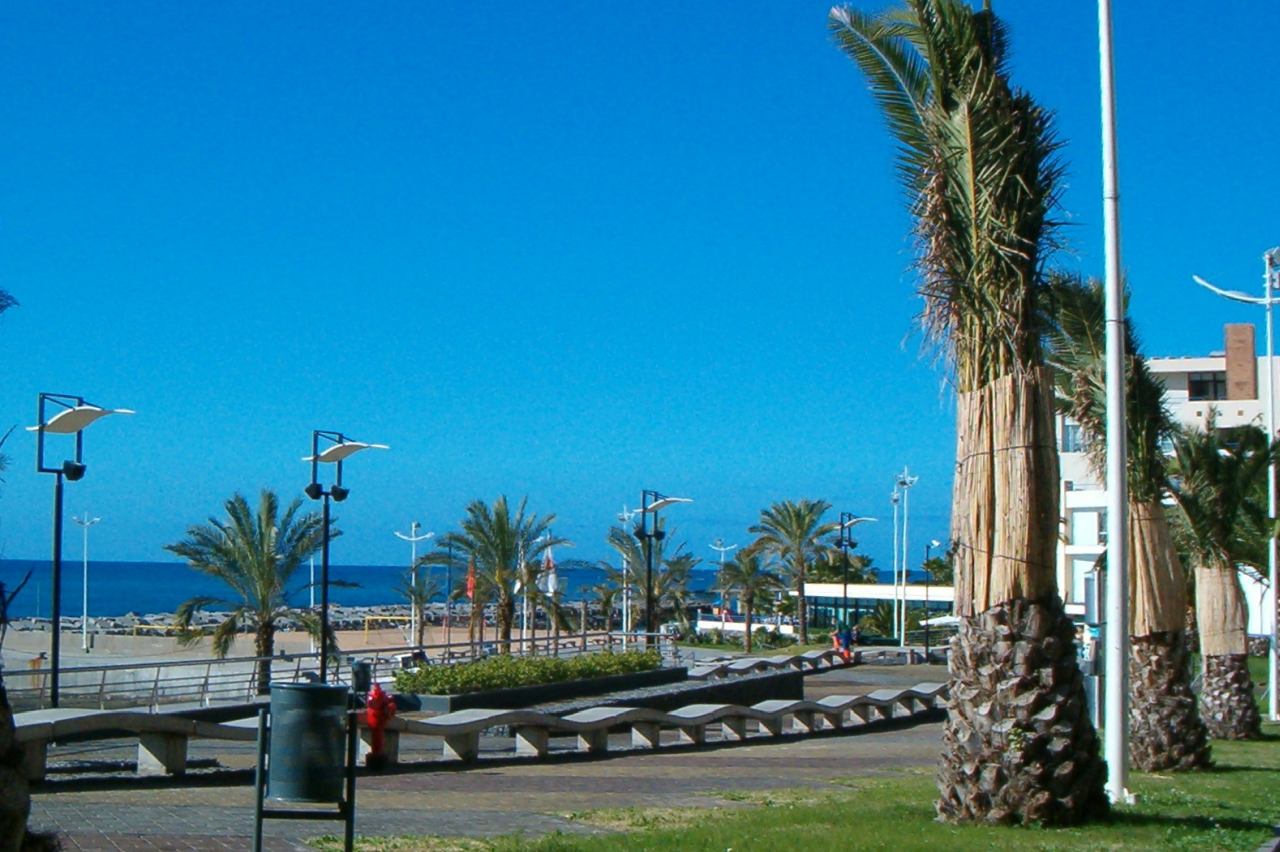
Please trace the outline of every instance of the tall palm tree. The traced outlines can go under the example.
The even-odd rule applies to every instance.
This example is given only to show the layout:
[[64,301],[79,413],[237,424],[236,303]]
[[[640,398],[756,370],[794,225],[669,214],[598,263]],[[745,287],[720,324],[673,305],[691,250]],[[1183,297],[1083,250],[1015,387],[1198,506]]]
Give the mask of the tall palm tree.
[[514,621],[515,587],[517,580],[533,576],[545,548],[570,544],[569,540],[549,535],[548,530],[555,518],[554,514],[541,517],[527,512],[527,499],[522,499],[513,514],[505,495],[497,498],[491,506],[482,500],[474,500],[468,505],[459,531],[444,535],[429,559],[440,559],[440,551],[451,545],[460,556],[476,562],[476,608],[483,613],[482,600],[496,602],[497,627],[502,653],[510,653],[511,634]]
[[1235,739],[1260,737],[1260,718],[1247,665],[1247,609],[1237,570],[1240,553],[1257,548],[1248,540],[1254,532],[1266,529],[1266,513],[1265,482],[1272,451],[1263,432],[1254,426],[1221,431],[1210,417],[1204,430],[1182,429],[1175,433],[1172,492],[1188,534],[1184,542],[1191,547],[1195,574],[1196,615],[1203,669],[1200,714],[1212,737]]
[[1053,428],[1053,383],[1042,352],[1046,258],[1055,247],[1053,220],[1062,170],[1050,113],[1009,82],[1008,41],[1003,24],[988,10],[976,11],[963,0],[905,0],[903,7],[873,16],[848,7],[832,9],[829,26],[839,46],[862,70],[897,142],[900,174],[915,221],[924,328],[948,359],[958,395],[957,462],[952,511],[958,632],[951,649],[948,713],[939,778],[938,815],[948,821],[1071,823],[1099,817],[1108,811],[1098,737],[1087,715],[1074,649],[1074,631],[1058,593],[1055,567],[1058,464]]
[[[164,548],[187,561],[192,569],[224,582],[231,594],[227,597],[197,596],[182,603],[176,612],[182,642],[196,642],[203,633],[190,630],[193,617],[200,610],[212,606],[230,613],[212,632],[212,649],[218,658],[226,657],[238,632],[245,627],[254,633],[258,693],[268,693],[275,632],[279,621],[292,618],[300,620],[314,635],[319,628],[318,620],[291,607],[287,599],[298,589],[288,588],[300,566],[322,546],[324,524],[319,513],[300,513],[301,499],[294,499],[281,515],[277,494],[265,488],[261,493],[256,513],[239,492],[225,502],[226,520],[210,518],[207,524],[190,526],[184,539]],[[339,533],[331,529],[331,537]]]
[[420,648],[424,643],[426,630],[425,609],[442,590],[442,584],[435,578],[431,577],[427,570],[410,570],[405,572],[394,589],[409,601],[413,622],[417,626],[412,640],[415,646]]
[[702,561],[688,552],[678,552],[663,560],[663,569],[655,576],[655,610],[662,617],[674,619],[680,628],[682,635],[688,636],[692,631],[692,626],[689,616],[691,601],[690,589],[691,571]]
[[[1161,445],[1173,433],[1173,424],[1163,404],[1163,386],[1149,371],[1131,324],[1126,323],[1126,382],[1128,462],[1127,534],[1130,540],[1129,589],[1130,676],[1129,751],[1133,765],[1144,772],[1199,768],[1210,764],[1210,747],[1190,684],[1190,654],[1186,641],[1186,579],[1173,540],[1162,501],[1166,490],[1166,458]],[[1052,276],[1055,327],[1049,333],[1050,359],[1056,369],[1056,394],[1060,410],[1082,426],[1091,465],[1100,476],[1105,476],[1106,446],[1105,292],[1101,281],[1084,282],[1079,276]]]
[[[26,836],[30,805],[29,787],[23,767],[22,752],[15,739],[12,708],[8,700],[2,672],[0,670],[0,741],[8,745],[0,754],[0,848],[21,849]],[[0,289],[0,314],[17,305],[16,299],[5,290]],[[0,631],[3,627],[8,614],[0,610]],[[1,583],[0,598],[4,601],[6,611],[8,599]],[[4,467],[5,457],[0,454],[0,472]]]
[[797,594],[797,612],[801,642],[808,643],[808,614],[804,590],[808,567],[828,552],[823,539],[839,527],[835,522],[823,522],[822,517],[830,508],[830,504],[823,500],[802,499],[798,501],[782,501],[762,510],[759,522],[749,527],[749,532],[758,535],[756,545],[783,564]]
[[771,571],[760,548],[750,547],[738,552],[720,571],[719,584],[730,594],[737,596],[743,609],[745,617],[745,635],[744,646],[747,653],[752,652],[752,633],[753,615],[758,602],[765,599],[774,592],[785,588],[785,581],[778,573]]
[[[669,609],[685,631],[689,631],[688,606],[688,587],[691,569],[701,561],[686,552],[683,543],[667,548],[672,534],[663,530],[663,535],[640,540],[635,531],[616,526],[609,530],[605,542],[618,553],[628,568],[630,584],[633,590],[633,609],[639,611],[646,603],[646,548],[651,547],[654,567],[653,590],[655,617]],[[660,517],[657,522],[660,529],[664,522]],[[623,586],[619,576],[619,590]]]
[[603,575],[603,580],[589,587],[587,591],[594,594],[599,600],[605,620],[605,631],[611,631],[613,626],[613,612],[615,608],[615,601],[622,594],[627,583],[627,579],[621,570],[602,560],[597,564]]

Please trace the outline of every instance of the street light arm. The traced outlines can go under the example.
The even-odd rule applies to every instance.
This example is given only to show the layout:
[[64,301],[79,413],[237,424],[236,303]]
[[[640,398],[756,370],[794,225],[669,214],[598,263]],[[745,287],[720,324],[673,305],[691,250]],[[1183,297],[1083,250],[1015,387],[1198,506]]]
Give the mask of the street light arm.
[[1238,291],[1221,289],[1197,275],[1193,275],[1192,278],[1194,282],[1216,294],[1230,300],[1250,304],[1261,305],[1265,305],[1272,299],[1253,297]]

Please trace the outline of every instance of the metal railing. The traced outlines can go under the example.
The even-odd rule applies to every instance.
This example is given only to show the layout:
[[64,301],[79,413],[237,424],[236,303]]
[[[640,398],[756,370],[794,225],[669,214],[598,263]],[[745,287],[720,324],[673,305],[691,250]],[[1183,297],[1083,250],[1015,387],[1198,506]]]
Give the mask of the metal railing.
[[[200,707],[253,701],[258,694],[258,663],[270,660],[270,681],[279,683],[318,681],[320,668],[319,652],[285,653],[267,658],[251,657],[150,661],[61,668],[59,681],[60,707],[110,709],[148,707],[155,711],[166,705],[188,704]],[[354,659],[370,663],[374,682],[389,680],[394,671],[419,665],[464,662],[500,653],[501,642],[487,640],[482,643],[463,642],[341,650],[329,657],[329,680],[335,683],[350,683],[351,671],[348,661]],[[624,646],[621,633],[589,632],[521,639],[513,635],[509,652],[518,655],[570,655],[607,650],[618,651]],[[15,711],[38,709],[49,704],[50,668],[4,671],[4,683],[10,704]],[[667,666],[679,663],[678,653],[670,636],[653,636]],[[635,648],[644,640],[643,635],[628,636],[630,647]]]

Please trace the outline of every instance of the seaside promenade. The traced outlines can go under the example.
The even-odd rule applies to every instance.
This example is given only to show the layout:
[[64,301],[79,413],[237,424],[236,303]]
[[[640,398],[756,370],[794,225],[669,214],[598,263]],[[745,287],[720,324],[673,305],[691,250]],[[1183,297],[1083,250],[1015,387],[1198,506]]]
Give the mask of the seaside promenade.
[[[402,767],[380,775],[360,774],[357,790],[357,836],[425,835],[468,837],[521,833],[532,836],[553,832],[593,832],[605,830],[572,818],[578,812],[612,808],[741,807],[717,794],[732,791],[826,786],[836,779],[930,771],[939,753],[941,722],[903,722],[777,741],[629,753],[621,747],[604,757],[582,757],[567,749],[542,762],[498,757],[499,744],[482,741],[481,761],[467,768],[441,762],[435,738],[409,738],[402,742]],[[183,780],[134,778],[126,768],[134,750],[126,740],[60,746],[57,759],[62,768],[33,790],[32,828],[57,832],[67,850],[240,850],[248,848],[253,828],[252,743],[192,742],[193,772]],[[867,666],[834,670],[806,678],[806,698],[837,693],[855,694],[885,687],[945,679],[944,666]],[[270,821],[264,825],[269,850],[305,849],[307,839],[342,831],[339,823]],[[93,778],[76,772],[93,766]],[[115,764],[121,771],[102,775]]]

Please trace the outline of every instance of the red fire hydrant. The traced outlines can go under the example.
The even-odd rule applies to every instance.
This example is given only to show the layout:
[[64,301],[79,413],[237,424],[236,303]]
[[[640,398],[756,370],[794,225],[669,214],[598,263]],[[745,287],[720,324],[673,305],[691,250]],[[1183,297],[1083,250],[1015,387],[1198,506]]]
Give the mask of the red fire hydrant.
[[384,749],[384,734],[386,726],[391,718],[395,716],[397,708],[393,698],[380,688],[376,682],[366,697],[365,720],[371,734],[370,750],[365,759],[366,765],[370,770],[376,771],[385,768],[388,762]]

